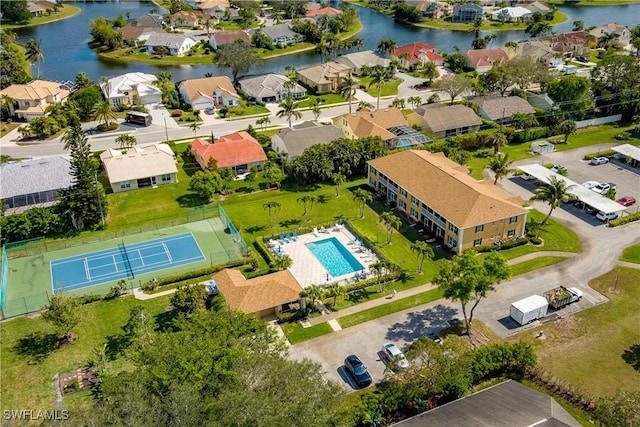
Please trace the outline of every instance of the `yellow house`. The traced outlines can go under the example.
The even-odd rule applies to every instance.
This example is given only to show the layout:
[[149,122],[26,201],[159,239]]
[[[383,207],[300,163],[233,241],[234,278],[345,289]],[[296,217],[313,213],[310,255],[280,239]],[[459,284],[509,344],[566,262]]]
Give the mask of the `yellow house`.
[[432,153],[421,150],[408,150],[368,161],[368,185],[374,188],[379,195],[397,206],[398,210],[417,223],[419,227],[431,232],[453,251],[460,253],[464,250],[479,246],[491,245],[500,240],[513,239],[524,236],[527,211],[522,206],[523,201],[520,197],[512,195],[490,183],[476,180],[469,176],[467,168],[448,159],[441,153]]

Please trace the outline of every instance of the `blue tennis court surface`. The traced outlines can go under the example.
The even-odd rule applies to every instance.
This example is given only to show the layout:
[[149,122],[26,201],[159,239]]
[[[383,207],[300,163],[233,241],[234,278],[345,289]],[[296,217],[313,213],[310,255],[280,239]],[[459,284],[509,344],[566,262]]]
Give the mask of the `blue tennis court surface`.
[[148,241],[124,246],[120,245],[116,248],[55,260],[50,263],[53,290],[76,290],[87,287],[128,278],[133,278],[137,275],[161,270],[200,261],[205,259],[194,237],[190,232],[166,238]]

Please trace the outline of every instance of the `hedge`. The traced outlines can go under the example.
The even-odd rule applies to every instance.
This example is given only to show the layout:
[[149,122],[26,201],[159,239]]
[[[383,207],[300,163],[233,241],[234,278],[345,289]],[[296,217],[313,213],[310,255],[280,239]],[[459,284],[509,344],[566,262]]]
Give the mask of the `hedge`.
[[536,140],[539,139],[546,138],[553,135],[551,129],[547,127],[536,127],[517,132],[515,133],[511,141],[511,144],[518,144]]
[[611,149],[607,149],[609,150],[600,151],[593,153],[586,154],[584,157],[584,160],[590,160],[596,157],[611,157],[615,155],[616,153],[617,152]]
[[519,238],[515,240],[508,241],[500,245],[494,245],[478,246],[470,249],[474,250],[479,253],[484,252],[488,252],[509,249],[529,243],[530,239],[526,237],[522,238]]
[[616,219],[608,221],[608,225],[611,227],[615,227],[640,220],[640,212],[636,212],[623,217],[620,217]]
[[208,275],[219,271],[226,268],[240,267],[240,266],[248,264],[251,262],[251,257],[240,258],[240,259],[195,270],[163,277],[145,282],[142,286],[142,290],[152,290],[158,287],[173,284],[188,284],[186,281]]

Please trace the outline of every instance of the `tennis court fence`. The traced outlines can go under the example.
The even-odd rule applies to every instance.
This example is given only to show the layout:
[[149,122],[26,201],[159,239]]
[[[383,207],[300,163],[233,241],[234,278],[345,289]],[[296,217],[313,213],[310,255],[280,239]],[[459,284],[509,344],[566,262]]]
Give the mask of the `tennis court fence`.
[[0,310],[3,314],[3,317],[6,309],[6,305],[5,304],[7,288],[8,266],[8,260],[5,249],[4,244],[1,248],[1,255],[0,278]]
[[218,206],[218,210],[220,217],[232,236],[235,243],[241,248],[243,256],[248,256],[248,248],[246,243],[241,236],[239,232],[233,223],[220,204]]

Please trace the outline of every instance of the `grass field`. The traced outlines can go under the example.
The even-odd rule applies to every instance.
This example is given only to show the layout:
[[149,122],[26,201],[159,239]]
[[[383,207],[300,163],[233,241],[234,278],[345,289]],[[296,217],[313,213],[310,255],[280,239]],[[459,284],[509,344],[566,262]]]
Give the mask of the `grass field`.
[[[584,392],[597,397],[615,394],[618,389],[637,389],[640,382],[640,373],[637,347],[640,341],[640,333],[637,326],[640,322],[640,313],[637,302],[640,298],[640,270],[622,267],[618,267],[604,275],[590,281],[589,285],[609,298],[610,302],[594,307],[553,323],[548,323],[514,336],[509,340],[516,341],[521,339],[531,343],[539,358],[539,364],[557,377],[579,388]],[[546,340],[539,340],[534,337],[543,329]]]
[[[404,80],[395,78],[394,79],[384,84],[380,92],[380,96],[382,97],[394,95],[398,94],[398,87]],[[377,97],[378,93],[378,85],[371,85],[372,77],[362,77],[360,80],[360,85],[366,87],[366,92],[373,97]]]
[[550,266],[564,261],[568,259],[568,257],[558,256],[543,256],[510,266],[512,277]]
[[3,22],[2,25],[3,30],[9,30],[19,28],[33,27],[39,25],[46,24],[61,20],[72,16],[78,13],[81,9],[73,5],[67,4],[62,4],[58,12],[53,12],[48,15],[44,14],[40,16],[31,18],[28,24],[24,25],[7,24]]
[[625,248],[620,258],[622,261],[640,264],[640,244]]
[[283,331],[288,340],[292,345],[304,341],[333,332],[333,330],[327,322],[321,323],[304,329],[299,322],[294,322],[292,323],[288,323],[282,326]]

